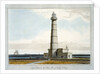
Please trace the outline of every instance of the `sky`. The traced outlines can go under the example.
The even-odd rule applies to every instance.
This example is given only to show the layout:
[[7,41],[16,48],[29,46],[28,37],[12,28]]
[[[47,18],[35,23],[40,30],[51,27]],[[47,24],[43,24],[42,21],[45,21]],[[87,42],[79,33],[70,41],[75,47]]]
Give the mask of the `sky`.
[[74,53],[75,54],[85,54],[90,53],[90,8],[88,7],[79,7],[77,8],[56,9],[8,9],[8,35],[9,41],[8,39],[9,54],[13,54],[15,50],[18,50],[19,52],[19,54],[41,54],[45,52],[48,52],[48,50],[50,47],[50,43],[51,19],[50,19],[53,12],[53,10],[56,14],[57,18],[57,27],[58,43],[58,47],[60,48],[64,48],[65,50],[66,44],[68,47],[70,52]]

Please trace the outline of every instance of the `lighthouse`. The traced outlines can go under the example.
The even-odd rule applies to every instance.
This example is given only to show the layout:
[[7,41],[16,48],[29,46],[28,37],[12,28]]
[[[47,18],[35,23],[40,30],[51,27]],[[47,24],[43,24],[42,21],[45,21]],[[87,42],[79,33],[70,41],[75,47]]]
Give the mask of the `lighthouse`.
[[50,48],[51,54],[51,58],[55,58],[56,56],[56,51],[58,48],[58,43],[57,30],[57,18],[55,13],[53,11],[51,19],[51,35]]
[[70,53],[68,48],[66,45],[66,49],[67,51],[63,52],[64,49],[62,48],[58,48],[58,42],[57,29],[57,18],[55,13],[53,11],[51,19],[51,35],[50,39],[51,37],[50,44],[50,48],[48,49],[48,53],[44,53],[44,58],[49,59],[47,60],[60,59],[64,59],[62,58],[71,59],[72,58],[72,54],[71,51]]

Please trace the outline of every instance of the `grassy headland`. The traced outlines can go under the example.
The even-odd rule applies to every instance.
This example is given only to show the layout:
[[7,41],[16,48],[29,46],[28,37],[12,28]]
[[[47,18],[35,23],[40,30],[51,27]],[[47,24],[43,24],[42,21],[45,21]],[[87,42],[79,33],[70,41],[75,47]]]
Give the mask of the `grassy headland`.
[[9,64],[26,64],[39,61],[41,60],[9,60]]
[[[47,60],[43,62],[39,63],[36,64],[90,64],[90,58],[74,58],[72,59],[59,59]],[[26,64],[36,62],[41,61],[43,60],[9,60],[9,64]]]

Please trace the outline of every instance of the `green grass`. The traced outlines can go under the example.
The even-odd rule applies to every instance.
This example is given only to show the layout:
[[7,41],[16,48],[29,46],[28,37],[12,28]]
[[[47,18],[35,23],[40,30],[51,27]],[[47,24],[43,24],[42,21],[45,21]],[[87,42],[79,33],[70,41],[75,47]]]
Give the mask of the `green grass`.
[[9,60],[9,64],[26,64],[39,61],[41,60]]
[[[39,64],[90,64],[90,58],[74,58],[70,59],[58,59],[50,60],[40,63],[36,63]],[[9,60],[9,64],[28,64],[29,63],[41,61],[42,60]]]
[[50,60],[51,61],[47,61],[40,63],[37,64],[90,64],[90,61],[62,61]]

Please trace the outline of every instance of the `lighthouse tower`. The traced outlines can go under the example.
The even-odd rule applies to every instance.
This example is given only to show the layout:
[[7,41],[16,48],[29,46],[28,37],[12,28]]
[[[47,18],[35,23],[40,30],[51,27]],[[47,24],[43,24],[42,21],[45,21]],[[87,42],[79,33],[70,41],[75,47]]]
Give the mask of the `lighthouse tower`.
[[67,52],[63,52],[63,48],[58,48],[58,42],[57,29],[57,18],[55,13],[53,11],[51,19],[51,36],[50,45],[50,49],[48,49],[48,53],[44,53],[44,58],[49,59],[47,60],[52,60],[57,58],[57,59],[61,58],[60,59],[66,58],[67,59],[71,59],[72,58],[72,54],[73,53],[69,52],[69,50],[67,46],[66,47]]
[[57,30],[57,22],[56,24],[57,19],[56,15],[53,11],[51,19],[52,20],[51,23],[52,21],[51,28],[51,41],[50,46],[51,54],[51,58],[55,58],[56,56],[56,51],[58,48],[58,43]]

